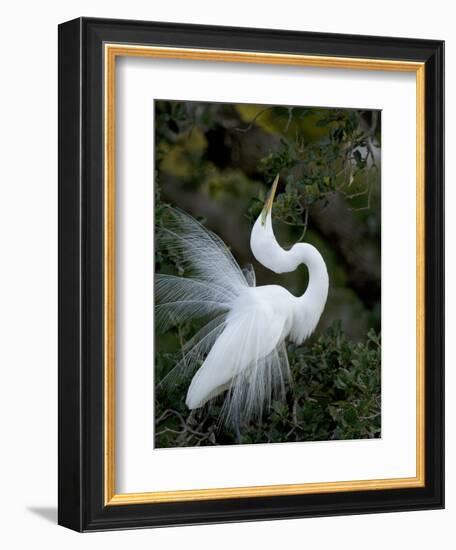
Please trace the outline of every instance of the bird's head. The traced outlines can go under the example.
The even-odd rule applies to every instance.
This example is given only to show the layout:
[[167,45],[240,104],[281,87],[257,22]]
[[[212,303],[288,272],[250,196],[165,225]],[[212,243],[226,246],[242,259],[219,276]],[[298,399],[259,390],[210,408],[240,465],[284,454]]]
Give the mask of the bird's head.
[[266,227],[266,222],[268,218],[271,219],[272,208],[276,192],[279,179],[279,174],[277,174],[264,205],[263,209],[259,217],[260,223],[263,227]]
[[279,175],[277,175],[266,200],[262,212],[258,217],[252,229],[250,241],[251,250],[256,260],[265,267],[277,273],[282,273],[294,271],[299,264],[303,263],[309,266],[315,265],[315,258],[317,258],[317,263],[323,261],[319,252],[313,245],[301,242],[297,243],[287,250],[283,249],[277,241],[273,231],[272,220],[272,207],[279,179]]
[[257,261],[266,267],[278,273],[286,271],[283,264],[286,252],[278,243],[273,232],[272,221],[272,207],[279,179],[279,174],[277,174],[267,198],[265,202],[263,210],[257,219],[252,229],[250,243],[252,252]]

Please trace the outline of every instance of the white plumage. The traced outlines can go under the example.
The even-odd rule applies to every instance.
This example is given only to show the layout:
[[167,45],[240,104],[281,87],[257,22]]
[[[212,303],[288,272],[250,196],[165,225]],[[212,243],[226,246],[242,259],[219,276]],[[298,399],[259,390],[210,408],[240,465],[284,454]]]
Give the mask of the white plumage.
[[285,343],[287,338],[299,345],[314,331],[326,303],[329,282],[325,263],[317,249],[310,244],[300,243],[285,251],[277,242],[272,229],[271,209],[278,180],[277,176],[263,212],[254,224],[251,235],[251,249],[258,262],[277,273],[292,272],[303,262],[309,270],[309,283],[304,295],[296,297],[279,285],[255,286],[254,270],[242,270],[223,241],[190,216],[179,210],[170,209],[166,226],[158,231],[158,237],[171,253],[178,257],[189,277],[182,277],[160,274],[156,276],[156,317],[160,329],[165,330],[174,324],[200,317],[208,319],[207,324],[184,346],[182,359],[171,374],[182,376],[199,368],[191,381],[185,401],[189,409],[196,409],[226,391],[224,417],[238,424],[254,416],[261,416],[264,406],[269,406],[273,398],[283,398],[289,374],[289,368]]

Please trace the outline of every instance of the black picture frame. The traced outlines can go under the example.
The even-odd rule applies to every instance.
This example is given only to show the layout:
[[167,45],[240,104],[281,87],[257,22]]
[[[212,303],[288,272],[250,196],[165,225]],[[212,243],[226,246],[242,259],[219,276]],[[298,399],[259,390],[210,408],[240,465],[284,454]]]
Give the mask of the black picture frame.
[[[144,527],[243,521],[444,508],[444,158],[444,42],[435,40],[345,35],[118,20],[79,18],[59,25],[59,402],[58,524],[79,531],[90,531]],[[361,58],[417,61],[425,64],[425,312],[425,487],[371,490],[281,496],[106,506],[104,496],[103,287],[103,43],[160,45],[177,47]]]

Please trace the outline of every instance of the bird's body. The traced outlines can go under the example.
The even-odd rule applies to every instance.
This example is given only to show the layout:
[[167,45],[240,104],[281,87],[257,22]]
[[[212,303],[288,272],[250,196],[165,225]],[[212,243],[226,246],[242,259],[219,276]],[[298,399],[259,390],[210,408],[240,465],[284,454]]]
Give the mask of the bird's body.
[[183,359],[176,368],[181,371],[198,369],[189,386],[186,402],[189,409],[196,409],[226,391],[225,416],[238,423],[255,415],[261,415],[264,405],[270,404],[274,395],[284,395],[286,382],[289,378],[289,368],[285,342],[287,338],[299,346],[314,331],[326,302],[329,283],[325,263],[317,249],[310,244],[300,243],[285,251],[277,242],[272,229],[271,212],[273,195],[278,178],[264,211],[253,227],[251,237],[251,249],[256,259],[266,267],[278,273],[293,271],[303,262],[309,269],[309,283],[304,295],[296,297],[283,287],[275,284],[256,287],[253,271],[242,271],[226,246],[220,239],[189,216],[179,211],[174,211],[172,227],[165,228],[162,237],[166,245],[182,256],[183,260],[193,274],[192,279],[159,274],[156,282],[159,322],[165,328],[171,324],[196,317],[210,317],[209,321],[183,349]]
[[[225,329],[214,344],[203,365],[193,379],[187,394],[186,404],[190,409],[199,408],[212,398],[226,390],[233,379],[247,369],[256,361],[260,361],[269,355],[284,342],[287,337],[298,345],[314,331],[320,315],[311,315],[306,307],[306,299],[296,297],[279,285],[266,285],[264,286],[247,288],[240,293],[227,316]],[[229,347],[231,352],[227,354]]]

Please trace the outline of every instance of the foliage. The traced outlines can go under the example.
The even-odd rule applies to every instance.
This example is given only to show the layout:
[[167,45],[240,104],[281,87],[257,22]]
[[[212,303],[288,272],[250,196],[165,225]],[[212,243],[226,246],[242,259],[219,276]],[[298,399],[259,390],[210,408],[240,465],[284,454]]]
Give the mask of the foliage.
[[[304,228],[301,239],[305,235],[310,207],[318,201],[327,206],[330,195],[341,194],[356,210],[369,208],[377,170],[374,148],[380,145],[380,136],[377,132],[378,112],[369,112],[370,122],[357,110],[338,109],[332,110],[289,107],[288,114],[287,132],[281,135],[279,148],[259,161],[259,170],[270,184],[277,173],[286,178],[285,188],[278,198],[275,209],[275,218],[287,224]],[[314,129],[325,129],[324,138],[313,141],[307,141],[302,130],[290,136],[289,129],[294,118],[310,120]],[[264,198],[253,199],[249,212],[249,217],[253,222],[261,210]]]
[[[335,324],[311,344],[300,346],[288,345],[288,354],[294,384],[288,389],[286,402],[273,402],[269,411],[265,413],[261,422],[253,421],[241,430],[241,443],[287,442],[371,438],[380,437],[380,340],[373,330],[369,331],[365,342],[353,343],[346,338],[339,323]],[[229,428],[219,424],[220,401],[203,410],[190,413],[183,404],[189,380],[158,388],[156,395],[156,447],[199,446],[237,443],[236,435]],[[178,354],[162,354],[157,357],[156,373],[159,377],[180,359]],[[180,337],[184,336],[181,329],[176,329]]]
[[[302,239],[306,233],[310,206],[316,203],[327,204],[332,195],[339,194],[356,210],[369,209],[373,192],[378,179],[378,170],[375,151],[380,147],[380,134],[379,115],[377,111],[363,111],[352,109],[333,109],[298,107],[266,107],[251,105],[238,105],[234,108],[242,115],[250,114],[251,119],[247,126],[237,124],[233,106],[220,104],[159,101],[156,105],[156,139],[159,144],[158,157],[164,168],[173,170],[180,175],[186,174],[189,179],[197,178],[211,180],[218,177],[215,167],[205,159],[204,150],[209,149],[206,137],[219,131],[221,120],[228,129],[234,127],[239,135],[249,134],[257,124],[270,133],[275,133],[279,138],[274,150],[259,158],[257,164],[257,173],[268,186],[278,173],[285,183],[275,205],[275,218],[286,224],[302,228]],[[263,188],[258,196],[252,197],[247,216],[253,222],[261,210],[265,193]]]

